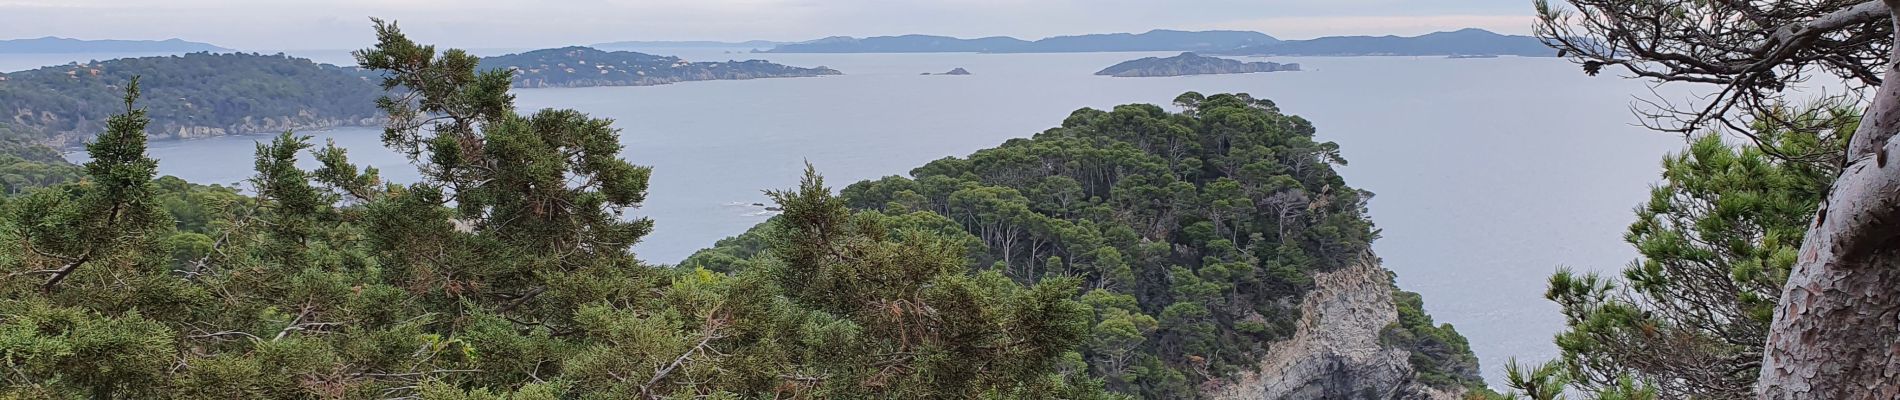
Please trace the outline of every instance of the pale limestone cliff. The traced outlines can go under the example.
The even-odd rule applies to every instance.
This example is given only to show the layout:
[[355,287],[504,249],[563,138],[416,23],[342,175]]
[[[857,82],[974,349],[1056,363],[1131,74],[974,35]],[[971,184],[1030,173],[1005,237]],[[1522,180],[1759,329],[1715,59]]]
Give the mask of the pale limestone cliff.
[[1272,344],[1257,366],[1259,371],[1248,371],[1210,386],[1206,393],[1214,399],[1459,399],[1463,394],[1434,389],[1414,381],[1413,369],[1408,360],[1408,351],[1383,345],[1380,340],[1381,331],[1398,320],[1388,272],[1376,264],[1376,258],[1368,256],[1366,261],[1352,267],[1315,275],[1316,288],[1307,294],[1301,304],[1301,318],[1292,337]]

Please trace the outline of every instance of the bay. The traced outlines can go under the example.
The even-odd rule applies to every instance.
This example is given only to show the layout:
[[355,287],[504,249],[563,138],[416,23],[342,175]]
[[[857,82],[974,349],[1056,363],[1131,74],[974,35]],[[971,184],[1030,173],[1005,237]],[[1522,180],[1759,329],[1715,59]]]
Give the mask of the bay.
[[[846,72],[844,76],[683,83],[665,86],[519,90],[517,103],[525,109],[569,108],[616,120],[630,161],[655,167],[649,201],[633,214],[654,218],[657,231],[634,249],[644,260],[672,264],[723,237],[737,234],[769,217],[750,204],[767,202],[761,191],[792,186],[806,161],[815,165],[835,189],[862,179],[900,174],[937,158],[962,155],[1057,126],[1074,109],[1133,103],[1166,104],[1182,92],[1243,92],[1275,101],[1286,111],[1314,121],[1321,140],[1338,141],[1351,165],[1341,168],[1349,183],[1377,193],[1371,204],[1373,218],[1384,234],[1374,247],[1404,289],[1423,293],[1430,314],[1467,335],[1481,360],[1488,383],[1500,384],[1505,359],[1542,360],[1556,356],[1550,337],[1563,323],[1554,305],[1542,299],[1546,277],[1560,265],[1587,271],[1615,271],[1636,255],[1620,238],[1659,172],[1661,156],[1682,146],[1682,138],[1637,128],[1628,107],[1635,95],[1651,93],[1640,81],[1583,75],[1573,64],[1546,58],[1455,59],[1396,57],[1330,58],[1275,57],[1264,61],[1301,63],[1306,71],[1160,78],[1108,78],[1091,74],[1118,61],[1170,53],[1008,54],[738,54],[729,49],[669,49],[691,61],[760,58],[796,66],[826,66]],[[157,143],[150,149],[164,173],[203,183],[237,182],[249,177],[255,137],[226,137]],[[382,148],[375,128],[347,128],[311,134],[348,148],[356,162],[381,167],[386,177],[399,182],[416,178],[406,161]],[[960,67],[973,72],[968,76],[919,76]],[[347,62],[338,54],[312,55],[320,62]]]

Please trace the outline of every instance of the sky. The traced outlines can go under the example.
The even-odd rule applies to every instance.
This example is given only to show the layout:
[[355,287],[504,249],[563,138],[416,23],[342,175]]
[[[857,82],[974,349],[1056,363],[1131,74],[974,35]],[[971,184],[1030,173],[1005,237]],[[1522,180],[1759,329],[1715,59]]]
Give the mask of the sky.
[[1255,30],[1290,40],[1335,35],[1413,35],[1473,26],[1509,34],[1526,34],[1532,21],[1530,0],[692,0],[0,0],[0,39],[54,36],[88,39],[184,39],[251,51],[359,48],[373,42],[368,17],[396,20],[413,37],[424,37],[440,45],[475,49],[546,47],[629,40],[760,40],[799,41],[831,36],[869,36],[920,33],[963,37],[1008,36],[1030,39],[1059,35],[1177,29],[1189,30],[1220,29]]

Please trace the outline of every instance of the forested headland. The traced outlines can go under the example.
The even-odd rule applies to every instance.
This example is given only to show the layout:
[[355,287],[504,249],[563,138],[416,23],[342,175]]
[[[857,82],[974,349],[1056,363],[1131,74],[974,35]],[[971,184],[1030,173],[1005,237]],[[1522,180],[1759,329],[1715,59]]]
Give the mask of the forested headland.
[[124,111],[118,99],[131,77],[144,77],[146,84],[143,105],[152,115],[147,131],[153,138],[163,139],[320,129],[334,126],[374,124],[379,116],[374,104],[379,91],[369,75],[356,70],[283,55],[190,53],[176,56],[140,57],[52,66],[0,75],[0,123],[15,136],[55,147],[76,146],[103,131],[110,116]]

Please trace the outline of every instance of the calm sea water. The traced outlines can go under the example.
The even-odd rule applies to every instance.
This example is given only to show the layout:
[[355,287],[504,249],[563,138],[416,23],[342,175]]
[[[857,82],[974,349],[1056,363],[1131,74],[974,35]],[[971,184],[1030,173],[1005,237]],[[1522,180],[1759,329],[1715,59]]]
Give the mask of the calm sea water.
[[[1279,58],[1272,61],[1302,63],[1304,72],[1157,78],[1092,77],[1095,70],[1127,59],[1158,54],[731,54],[723,49],[672,50],[692,60],[763,58],[792,65],[833,67],[849,74],[835,77],[704,82],[648,87],[521,90],[517,103],[524,108],[570,108],[617,120],[629,160],[655,167],[649,201],[636,213],[656,219],[656,232],[635,249],[646,261],[673,263],[723,237],[737,234],[767,218],[748,204],[767,201],[760,190],[793,186],[804,162],[814,163],[835,188],[863,179],[899,174],[934,159],[961,155],[1056,126],[1074,109],[1140,102],[1165,104],[1184,91],[1248,93],[1277,101],[1285,111],[1314,120],[1321,139],[1339,142],[1351,164],[1341,170],[1353,185],[1376,192],[1371,211],[1384,236],[1374,246],[1403,288],[1423,293],[1430,313],[1467,334],[1481,359],[1488,382],[1500,383],[1505,359],[1543,360],[1556,354],[1549,338],[1563,320],[1542,296],[1547,276],[1558,266],[1613,272],[1635,256],[1620,239],[1636,205],[1659,175],[1660,157],[1682,146],[1681,138],[1635,128],[1628,108],[1633,95],[1650,93],[1639,81],[1586,77],[1574,66],[1556,59],[1330,58]],[[161,161],[161,172],[200,182],[239,182],[250,175],[254,136],[154,143],[151,153]],[[414,180],[413,168],[381,147],[376,129],[342,129],[311,134],[347,146],[358,163],[376,165],[397,181]],[[345,51],[309,55],[323,62],[348,62]],[[958,67],[970,69],[972,76],[918,76]]]

